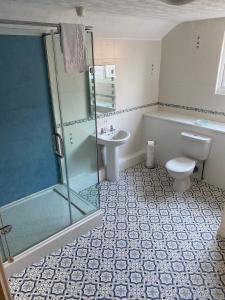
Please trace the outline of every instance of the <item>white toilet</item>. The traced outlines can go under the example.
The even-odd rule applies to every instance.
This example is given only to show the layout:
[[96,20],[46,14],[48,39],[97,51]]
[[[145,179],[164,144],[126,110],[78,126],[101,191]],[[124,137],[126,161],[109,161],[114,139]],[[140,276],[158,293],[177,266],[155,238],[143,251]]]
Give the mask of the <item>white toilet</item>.
[[174,179],[174,190],[178,192],[183,192],[189,189],[191,184],[190,177],[194,170],[197,160],[203,161],[208,158],[211,142],[211,138],[207,136],[201,135],[197,133],[191,132],[181,132],[181,140],[182,152],[186,157],[179,157],[172,159],[167,162],[165,166],[168,172]]

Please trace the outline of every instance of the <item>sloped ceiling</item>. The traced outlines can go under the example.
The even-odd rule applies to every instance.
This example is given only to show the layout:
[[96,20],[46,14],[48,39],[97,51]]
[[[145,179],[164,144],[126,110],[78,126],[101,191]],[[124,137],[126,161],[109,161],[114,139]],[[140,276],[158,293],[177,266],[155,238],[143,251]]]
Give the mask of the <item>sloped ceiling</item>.
[[63,0],[7,0],[0,0],[0,19],[14,19],[59,22],[77,22],[77,19],[74,8],[76,6],[83,5],[86,10],[86,15],[83,21],[86,25],[90,25],[94,26],[96,35],[111,38],[157,39],[160,39],[177,24],[187,21],[203,19],[225,17],[225,0],[196,0],[192,3],[181,6],[174,6],[166,4],[158,0],[85,0],[81,1]]

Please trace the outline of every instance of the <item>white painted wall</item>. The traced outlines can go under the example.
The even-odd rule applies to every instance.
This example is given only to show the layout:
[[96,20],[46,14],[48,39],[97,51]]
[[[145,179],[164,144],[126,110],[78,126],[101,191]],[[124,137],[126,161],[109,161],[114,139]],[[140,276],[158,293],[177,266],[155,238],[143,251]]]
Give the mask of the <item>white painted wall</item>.
[[[134,107],[157,102],[158,100],[158,86],[161,51],[161,41],[155,41],[126,40],[118,39],[111,39],[95,38],[94,47],[95,65],[108,64],[116,64],[116,110],[128,109]],[[105,120],[106,118],[109,127],[112,123],[118,128],[130,129],[131,137],[128,143],[120,148],[120,156],[124,167],[128,166],[131,162],[126,164],[125,161],[132,159],[137,155],[138,157],[144,151],[143,120],[143,113],[150,110],[150,107],[120,114],[102,119],[98,119],[98,130],[105,125]]]
[[[126,40],[114,39],[107,39],[95,38],[94,43],[94,60],[96,65],[101,64],[116,64],[116,108],[119,110],[136,106],[147,104],[151,102],[156,102],[158,98],[158,86],[161,50],[161,41],[155,41]],[[154,72],[152,72],[152,64],[154,64]]]
[[[215,95],[215,91],[220,54],[225,28],[225,18],[220,19],[215,19],[200,21],[189,22],[178,25],[176,28],[169,32],[162,42],[162,55],[160,75],[159,101],[169,103],[219,111],[225,111],[225,96]],[[198,35],[200,38],[200,44],[198,49],[196,45]]]

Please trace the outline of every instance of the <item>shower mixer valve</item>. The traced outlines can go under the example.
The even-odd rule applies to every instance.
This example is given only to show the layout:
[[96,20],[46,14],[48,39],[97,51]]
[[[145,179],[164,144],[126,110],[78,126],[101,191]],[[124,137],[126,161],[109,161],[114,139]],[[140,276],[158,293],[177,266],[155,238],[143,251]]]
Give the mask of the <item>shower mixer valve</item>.
[[70,144],[73,144],[73,137],[71,132],[69,138]]

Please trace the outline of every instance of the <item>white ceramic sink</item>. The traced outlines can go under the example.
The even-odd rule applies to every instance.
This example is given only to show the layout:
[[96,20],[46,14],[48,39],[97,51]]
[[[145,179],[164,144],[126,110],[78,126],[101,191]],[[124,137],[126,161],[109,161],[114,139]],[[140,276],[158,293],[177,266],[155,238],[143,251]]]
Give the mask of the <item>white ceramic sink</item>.
[[107,180],[114,181],[119,179],[119,154],[118,150],[121,145],[126,144],[130,137],[130,132],[126,130],[120,129],[112,131],[110,131],[102,134],[98,134],[97,137],[97,143],[101,145],[105,146],[106,154],[106,174]]
[[130,132],[126,131],[128,130],[123,130],[119,129],[112,132],[108,132],[103,134],[98,134],[97,139],[97,143],[102,145],[106,145],[110,147],[116,147],[121,145],[127,142],[130,137]]

